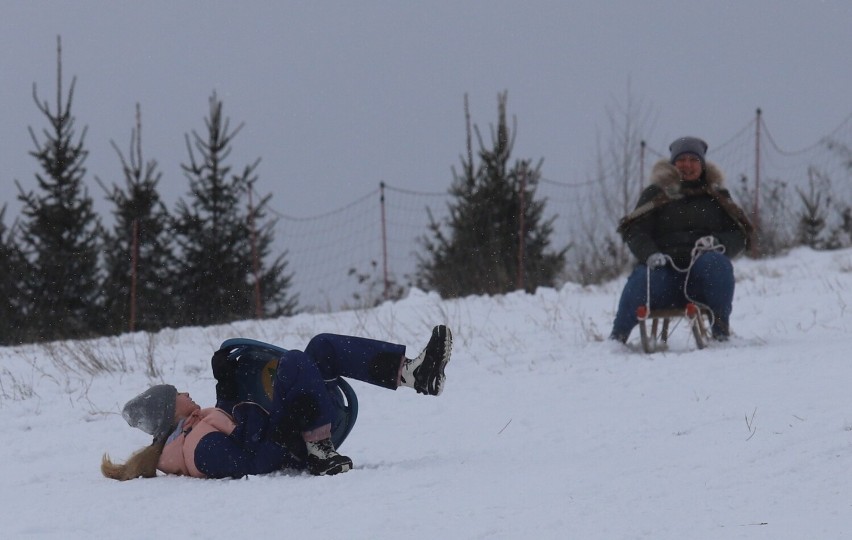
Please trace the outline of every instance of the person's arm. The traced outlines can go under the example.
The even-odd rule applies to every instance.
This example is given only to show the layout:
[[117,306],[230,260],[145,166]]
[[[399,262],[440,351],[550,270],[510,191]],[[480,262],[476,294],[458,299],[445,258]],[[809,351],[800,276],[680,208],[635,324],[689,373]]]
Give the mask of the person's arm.
[[747,230],[751,225],[747,223],[739,223],[737,218],[745,220],[745,214],[736,204],[731,197],[729,192],[724,189],[720,191],[720,202],[729,219],[730,226],[720,231],[713,232],[713,234],[721,244],[725,246],[725,252],[731,259],[740,254],[746,248],[748,236]]
[[[654,225],[653,218],[655,210],[651,208],[639,215],[629,218],[628,222],[622,229],[622,235],[630,250],[639,261],[644,263],[650,255],[661,251],[653,235],[653,229]],[[648,186],[643,192],[636,206],[635,213],[646,205],[651,205],[654,198],[661,192],[657,186]]]
[[745,235],[742,230],[736,229],[738,230],[726,231],[722,231],[714,235],[717,239],[725,248],[725,253],[731,258],[733,258],[740,254],[745,248],[746,244]]
[[257,442],[264,438],[269,425],[269,416],[267,411],[255,402],[242,402],[233,407],[233,413],[236,424],[236,427],[231,434],[234,439],[244,442]]

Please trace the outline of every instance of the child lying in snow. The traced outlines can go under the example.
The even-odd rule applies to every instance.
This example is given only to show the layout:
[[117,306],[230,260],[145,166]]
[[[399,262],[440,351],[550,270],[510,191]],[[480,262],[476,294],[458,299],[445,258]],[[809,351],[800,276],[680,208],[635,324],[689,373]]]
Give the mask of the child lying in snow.
[[331,437],[331,421],[336,411],[332,391],[337,391],[327,383],[343,376],[391,389],[406,385],[425,395],[440,395],[445,381],[445,367],[451,357],[452,335],[445,325],[434,327],[430,340],[420,355],[412,359],[405,358],[405,346],[366,338],[322,333],[311,339],[304,351],[290,350],[284,352],[277,364],[272,384],[272,406],[268,411],[256,403],[246,401],[238,403],[229,411],[214,407],[201,409],[186,392],[179,393],[173,385],[156,385],[130,400],[121,413],[129,424],[153,436],[153,444],[136,452],[124,464],[112,462],[107,454],[103,456],[101,470],[105,477],[120,480],[156,476],[158,469],[164,473],[206,478],[222,478],[267,473],[289,467],[307,470],[314,475],[332,475],[352,469],[352,459],[337,453]]

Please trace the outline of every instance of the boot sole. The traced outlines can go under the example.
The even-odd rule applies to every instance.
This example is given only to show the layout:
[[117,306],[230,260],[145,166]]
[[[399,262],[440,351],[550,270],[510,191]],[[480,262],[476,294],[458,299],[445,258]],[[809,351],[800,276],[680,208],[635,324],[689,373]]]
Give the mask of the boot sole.
[[[417,392],[425,394],[438,396],[442,393],[445,380],[445,368],[451,358],[452,346],[452,334],[449,328],[443,325],[439,325],[434,328],[427,349],[436,339],[443,341],[443,353],[439,360],[435,360],[429,359],[430,363],[422,365],[417,370],[424,370],[431,374],[437,370],[437,375],[433,378],[429,376],[423,384],[415,384]],[[415,374],[415,382],[417,378],[417,374]]]
[[353,464],[352,461],[347,461],[345,462],[337,463],[329,468],[322,471],[308,468],[310,473],[316,476],[329,476],[347,472],[353,468]]

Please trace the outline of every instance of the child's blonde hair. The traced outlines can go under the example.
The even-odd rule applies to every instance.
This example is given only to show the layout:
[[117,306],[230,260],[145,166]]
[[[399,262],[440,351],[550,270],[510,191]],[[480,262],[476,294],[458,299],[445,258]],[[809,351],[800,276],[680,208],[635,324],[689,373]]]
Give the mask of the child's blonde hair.
[[102,458],[101,471],[105,477],[121,481],[129,480],[141,477],[144,478],[151,478],[156,476],[159,459],[163,451],[165,445],[165,441],[159,442],[155,441],[154,443],[137,451],[131,455],[125,463],[115,463],[110,460],[109,456],[105,453]]

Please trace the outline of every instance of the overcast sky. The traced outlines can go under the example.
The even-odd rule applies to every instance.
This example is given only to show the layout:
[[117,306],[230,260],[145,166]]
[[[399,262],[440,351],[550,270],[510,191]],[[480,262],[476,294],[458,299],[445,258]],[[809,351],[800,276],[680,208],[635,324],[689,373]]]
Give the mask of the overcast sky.
[[3,1],[0,22],[0,177],[3,202],[11,202],[6,224],[17,214],[15,179],[32,190],[36,169],[28,127],[39,133],[46,125],[31,96],[33,82],[53,108],[56,98],[56,36],[62,36],[65,89],[74,75],[78,77],[73,109],[79,133],[87,125],[88,187],[95,200],[104,200],[94,175],[109,183],[122,181],[112,139],[127,153],[136,102],[141,103],[144,156],[158,161],[162,173],[161,192],[169,205],[188,191],[179,165],[187,159],[183,135],[193,130],[203,132],[209,97],[216,90],[233,125],[246,123],[234,144],[231,164],[237,169],[261,157],[259,192],[273,192],[272,208],[289,216],[311,216],[337,208],[376,188],[381,179],[400,188],[445,192],[465,146],[463,95],[469,93],[473,121],[484,128],[496,120],[496,94],[509,90],[508,113],[518,118],[515,158],[544,158],[544,177],[562,182],[582,181],[593,166],[596,136],[607,132],[607,107],[626,103],[628,91],[653,113],[653,131],[648,134],[648,145],[663,150],[677,135],[696,134],[721,145],[749,122],[758,106],[778,145],[793,150],[814,144],[852,112],[852,76],[848,56],[852,48],[852,2],[791,0],[689,1],[589,0],[459,1],[184,1]]

